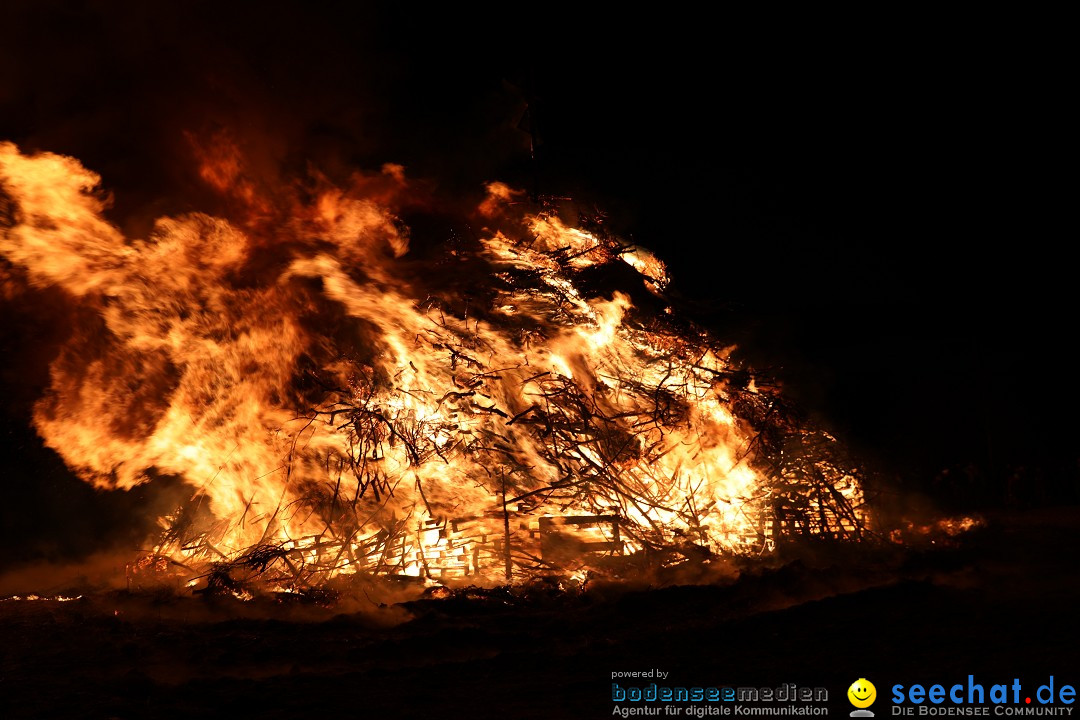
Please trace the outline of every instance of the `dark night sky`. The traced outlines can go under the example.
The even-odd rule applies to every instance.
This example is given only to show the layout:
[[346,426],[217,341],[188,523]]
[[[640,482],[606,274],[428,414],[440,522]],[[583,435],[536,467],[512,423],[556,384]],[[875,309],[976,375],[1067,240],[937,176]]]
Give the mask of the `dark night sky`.
[[[1077,388],[1070,348],[1074,326],[1073,274],[1061,245],[1071,240],[1055,217],[1064,201],[1064,46],[1055,38],[1011,20],[836,18],[751,20],[690,14],[588,13],[538,4],[471,14],[320,2],[318,10],[289,5],[193,2],[149,9],[138,3],[6,3],[0,15],[0,139],[75,156],[100,174],[115,196],[113,218],[134,232],[158,214],[203,206],[182,132],[227,127],[251,140],[269,164],[294,169],[313,163],[331,173],[397,161],[448,195],[473,192],[492,178],[526,186],[537,173],[540,190],[604,208],[613,228],[657,252],[672,268],[678,292],[693,302],[697,316],[742,344],[753,363],[776,368],[794,396],[846,437],[869,462],[920,487],[940,468],[972,462],[999,476],[1020,463],[1070,483],[1077,474]],[[57,332],[5,308],[2,334],[10,483],[36,508],[29,518],[4,510],[5,536],[70,515],[90,494],[71,487],[59,465],[24,430],[26,406],[46,376],[30,349]],[[542,147],[538,169],[527,160],[528,136],[517,127],[527,100]],[[117,502],[138,505],[153,500],[136,496]]]

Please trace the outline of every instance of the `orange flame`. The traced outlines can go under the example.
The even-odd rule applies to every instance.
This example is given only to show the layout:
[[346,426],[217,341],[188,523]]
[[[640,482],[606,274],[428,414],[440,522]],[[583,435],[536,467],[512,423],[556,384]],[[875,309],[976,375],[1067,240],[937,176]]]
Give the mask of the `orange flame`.
[[[751,383],[736,384],[731,352],[700,334],[678,334],[638,316],[629,295],[617,292],[608,299],[583,296],[573,274],[610,262],[627,262],[655,294],[668,283],[663,263],[650,254],[566,225],[554,214],[527,215],[518,230],[490,230],[470,258],[483,264],[488,307],[468,308],[459,298],[433,295],[408,259],[409,239],[402,225],[379,200],[386,189],[322,189],[310,203],[290,208],[283,240],[268,241],[219,218],[196,213],[158,220],[148,239],[128,239],[104,218],[97,177],[73,159],[51,154],[24,156],[12,144],[0,144],[0,187],[15,205],[14,224],[0,228],[0,254],[24,270],[32,284],[60,286],[87,312],[51,368],[51,388],[36,406],[34,421],[42,437],[83,478],[101,488],[131,488],[160,473],[180,476],[196,489],[195,504],[163,520],[157,553],[189,565],[199,559],[285,565],[297,579],[310,567],[330,574],[362,571],[489,578],[552,565],[557,542],[610,555],[690,542],[716,552],[758,552],[771,548],[785,522],[778,509],[786,486],[812,474],[829,482],[832,493],[808,497],[817,532],[847,533],[867,522],[861,489],[854,472],[820,462],[805,472],[791,465],[770,474],[757,462],[755,429],[735,408],[736,396],[755,407],[770,400]],[[263,218],[272,212],[244,176],[238,156],[222,151],[203,158],[206,181],[243,199]],[[517,194],[504,185],[492,184],[479,216],[494,219]],[[463,257],[452,251],[435,264],[435,276],[452,275]],[[386,183],[405,183],[400,166],[383,170]],[[210,521],[192,522],[194,511],[208,511]]]

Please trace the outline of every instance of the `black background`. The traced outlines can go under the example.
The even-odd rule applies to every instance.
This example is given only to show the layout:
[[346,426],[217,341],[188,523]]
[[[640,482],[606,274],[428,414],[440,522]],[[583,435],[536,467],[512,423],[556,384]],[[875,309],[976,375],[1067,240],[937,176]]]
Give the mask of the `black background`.
[[[197,180],[185,133],[227,128],[258,152],[261,165],[291,171],[314,165],[333,175],[396,161],[449,197],[476,195],[484,182],[497,179],[603,209],[611,229],[653,250],[671,265],[675,292],[698,319],[739,343],[750,363],[777,371],[791,395],[853,445],[865,462],[912,491],[928,493],[945,507],[1075,502],[1077,478],[1072,232],[1059,221],[1067,190],[1065,49],[1051,18],[795,16],[738,17],[681,8],[592,10],[543,4],[468,10],[355,4],[177,3],[7,3],[0,17],[0,136],[23,148],[71,154],[100,174],[114,197],[111,219],[136,235],[158,214],[213,207]],[[7,447],[3,468],[5,564],[84,552],[89,536],[103,542],[139,534],[118,520],[157,501],[149,489],[103,496],[74,481],[27,427],[29,407],[46,382],[49,350],[63,335],[63,314],[49,314],[46,293],[5,308],[0,332]],[[1023,478],[1017,493],[1003,491],[1008,476]]]

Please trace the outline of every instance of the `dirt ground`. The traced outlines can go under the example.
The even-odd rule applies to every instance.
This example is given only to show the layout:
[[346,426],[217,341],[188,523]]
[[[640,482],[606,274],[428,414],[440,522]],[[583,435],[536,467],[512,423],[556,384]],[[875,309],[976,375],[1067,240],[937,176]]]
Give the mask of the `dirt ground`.
[[[499,592],[367,607],[356,612],[251,604],[240,607],[211,600],[111,593],[63,603],[7,600],[0,605],[0,717],[125,718],[181,717],[287,718],[599,718],[612,716],[612,673],[660,669],[672,686],[778,686],[785,683],[827,688],[829,715],[847,717],[846,688],[860,676],[878,685],[877,716],[887,716],[893,684],[966,682],[969,673],[986,686],[1018,680],[1031,692],[1053,675],[1057,684],[1078,684],[1080,588],[1074,550],[1080,543],[1080,508],[1069,508],[987,516],[987,526],[958,548],[805,557],[771,569],[745,570],[737,580],[720,585],[663,587],[595,587],[581,596],[539,591],[517,596]],[[645,680],[619,680],[624,685],[648,685]]]

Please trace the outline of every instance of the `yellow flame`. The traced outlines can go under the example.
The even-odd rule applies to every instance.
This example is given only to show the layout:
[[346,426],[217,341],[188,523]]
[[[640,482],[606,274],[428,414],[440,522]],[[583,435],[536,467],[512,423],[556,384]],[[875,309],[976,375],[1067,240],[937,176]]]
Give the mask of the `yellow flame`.
[[[626,320],[635,309],[628,294],[616,293],[608,300],[583,297],[570,276],[577,270],[619,258],[639,271],[654,292],[668,282],[664,265],[645,250],[621,248],[545,213],[526,218],[524,238],[494,230],[481,240],[480,254],[501,284],[492,293],[493,312],[469,315],[452,296],[434,304],[408,269],[409,235],[389,210],[357,190],[328,187],[309,205],[292,209],[277,244],[224,220],[196,213],[158,220],[148,239],[127,238],[104,219],[97,177],[73,159],[50,154],[23,156],[12,144],[0,144],[0,186],[16,205],[16,222],[0,234],[0,255],[25,270],[30,283],[66,289],[85,316],[51,368],[51,388],[35,408],[34,421],[43,438],[86,480],[104,488],[132,488],[159,472],[181,476],[196,490],[196,506],[215,518],[189,542],[168,533],[156,550],[164,557],[234,561],[269,545],[300,579],[302,566],[352,573],[361,568],[425,577],[502,573],[507,556],[539,557],[544,540],[537,528],[517,516],[616,516],[624,534],[618,541],[597,527],[580,529],[581,542],[638,550],[653,542],[696,543],[718,552],[770,548],[770,485],[753,464],[751,431],[733,413],[721,378],[734,369],[727,354]],[[493,216],[518,194],[493,184],[480,215]],[[857,480],[839,478],[836,485],[854,508],[863,505]],[[230,164],[205,175],[214,184],[240,171]],[[385,183],[404,184],[403,170],[398,165],[384,170]],[[525,289],[514,284],[523,272],[540,279]],[[183,515],[173,514],[162,525],[178,527]],[[250,198],[264,217],[271,204]]]

